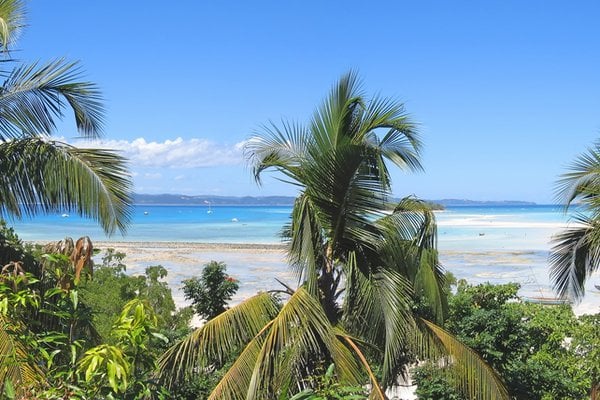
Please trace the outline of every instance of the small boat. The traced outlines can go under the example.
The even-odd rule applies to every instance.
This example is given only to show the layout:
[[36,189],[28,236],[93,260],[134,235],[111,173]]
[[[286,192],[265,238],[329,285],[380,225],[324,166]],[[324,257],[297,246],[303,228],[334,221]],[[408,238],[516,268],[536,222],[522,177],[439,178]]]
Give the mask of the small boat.
[[594,285],[596,289],[600,291],[600,285]]
[[485,233],[479,233],[479,236],[485,236]]
[[144,215],[148,215],[150,213],[148,211],[144,211]]
[[231,222],[238,222],[240,221],[236,218],[232,218]]
[[65,218],[69,217],[69,214],[65,213],[60,216],[64,218]]

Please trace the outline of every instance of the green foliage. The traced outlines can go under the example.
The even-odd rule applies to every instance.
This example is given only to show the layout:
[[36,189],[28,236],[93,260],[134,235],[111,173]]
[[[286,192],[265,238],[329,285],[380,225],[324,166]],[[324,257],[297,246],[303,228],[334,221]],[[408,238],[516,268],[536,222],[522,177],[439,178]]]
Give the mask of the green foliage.
[[87,351],[80,360],[77,368],[78,372],[84,375],[88,389],[97,396],[101,395],[118,394],[125,399],[139,399],[148,397],[156,387],[151,378],[155,365],[156,358],[149,349],[155,339],[167,341],[167,339],[157,331],[157,318],[150,305],[139,299],[134,299],[126,304],[111,331],[111,336],[115,345],[102,344]]
[[[169,400],[190,400],[207,399],[216,386],[233,364],[233,361],[229,361],[217,368],[216,366],[206,368],[196,374],[188,376],[185,381],[179,383],[169,390]],[[234,359],[236,354],[232,354],[230,358]]]
[[94,279],[81,282],[80,291],[82,300],[94,310],[93,322],[99,334],[103,339],[108,339],[114,320],[114,316],[119,314],[127,302],[137,298],[147,301],[154,310],[157,318],[157,328],[171,339],[175,339],[184,335],[189,332],[188,326],[191,319],[191,314],[189,310],[176,310],[171,291],[164,279],[167,275],[167,270],[160,265],[147,267],[144,276],[131,276],[126,273],[126,266],[123,261],[126,255],[108,248],[102,256],[102,263],[95,266]]
[[[520,302],[517,293],[519,286],[515,284],[496,285],[486,284],[470,286],[463,282],[458,285],[458,292],[449,300],[450,312],[445,327],[475,350],[497,370],[507,383],[511,398],[522,400],[577,399],[587,398],[592,384],[593,371],[599,364],[593,349],[598,345],[597,327],[588,324],[588,317],[575,318],[569,306],[547,306]],[[433,365],[417,367],[413,375],[419,387],[417,393],[420,399],[453,398],[456,394],[443,386],[450,386],[448,379],[453,379],[441,369]],[[592,334],[586,345],[580,345],[577,339],[585,336],[586,326]]]
[[417,367],[413,372],[413,379],[417,387],[415,393],[418,399],[425,400],[464,400],[463,396],[459,394],[455,388],[457,384],[452,382],[453,377],[442,369],[430,363],[425,363],[427,364]]
[[579,325],[574,335],[570,348],[576,355],[574,367],[588,380],[589,384],[588,388],[594,391],[597,396],[600,396],[600,313],[593,315],[585,315],[579,318]]
[[23,262],[30,265],[34,262],[33,258],[29,253],[31,248],[24,245],[15,232],[13,228],[8,226],[4,220],[0,219],[0,268],[12,262]]
[[[129,276],[125,274],[124,255],[108,250],[96,271],[97,283],[88,277],[77,282],[69,258],[61,254],[49,254],[24,248],[12,230],[0,226],[0,240],[5,237],[3,255],[23,261],[8,263],[0,275],[0,380],[0,393],[9,398],[61,399],[66,398],[95,399],[132,399],[167,398],[167,391],[154,381],[155,361],[167,344],[168,339],[163,332],[176,340],[189,331],[187,325],[191,316],[191,308],[177,314],[170,290],[164,281],[167,271],[161,266],[148,267],[144,276]],[[94,317],[99,321],[106,320],[109,326],[103,337],[97,335],[93,322]],[[32,259],[33,268],[26,263]]]
[[290,398],[290,400],[367,400],[367,395],[366,391],[363,387],[357,386],[353,386],[341,384],[337,379],[335,375],[335,365],[331,364],[327,369],[323,375],[312,378],[315,389],[306,389]]
[[226,265],[222,262],[212,261],[204,266],[201,277],[196,277],[189,279],[183,281],[183,290],[186,300],[191,300],[195,313],[207,320],[212,319],[226,310],[226,305],[239,288],[238,281],[226,274]]
[[451,298],[451,304],[449,316],[445,326],[450,331],[455,333],[463,342],[476,351],[489,363],[494,366],[505,365],[509,354],[517,349],[524,351],[522,339],[523,333],[521,323],[521,313],[509,305],[507,305],[507,301],[517,299],[517,292],[519,288],[518,284],[492,285],[488,283],[483,285],[473,286],[459,285],[457,294]]

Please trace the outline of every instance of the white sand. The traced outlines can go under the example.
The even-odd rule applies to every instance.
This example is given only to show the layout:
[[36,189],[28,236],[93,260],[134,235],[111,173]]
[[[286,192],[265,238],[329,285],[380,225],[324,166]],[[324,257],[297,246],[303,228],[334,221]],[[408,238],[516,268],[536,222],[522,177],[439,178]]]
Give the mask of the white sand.
[[[182,280],[200,275],[203,266],[212,260],[224,262],[227,266],[227,272],[240,281],[240,289],[231,302],[237,303],[259,291],[282,288],[276,278],[293,287],[297,285],[296,278],[287,265],[284,246],[275,244],[243,244],[176,242],[95,242],[94,246],[98,249],[112,248],[127,255],[124,262],[127,266],[127,272],[133,274],[143,274],[146,267],[161,264],[169,271],[167,281],[173,292],[173,296],[178,306],[185,306],[186,302],[180,289]],[[522,294],[528,296],[539,296],[552,297],[545,257],[543,253],[531,251],[519,251],[502,249],[478,251],[459,251],[441,249],[440,259],[444,266],[459,278],[464,278],[474,284],[487,281],[495,283],[517,282],[522,284]],[[575,312],[579,314],[600,312],[600,292],[593,286],[594,282],[598,284],[600,276],[596,274],[588,282],[586,296],[582,302],[574,307]]]

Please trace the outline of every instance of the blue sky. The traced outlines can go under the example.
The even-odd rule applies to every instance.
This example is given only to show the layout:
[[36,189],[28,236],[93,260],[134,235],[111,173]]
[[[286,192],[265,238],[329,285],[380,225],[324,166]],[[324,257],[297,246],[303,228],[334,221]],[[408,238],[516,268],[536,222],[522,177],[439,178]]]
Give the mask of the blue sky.
[[[465,198],[480,200],[520,199],[545,203],[552,202],[554,182],[572,160],[600,137],[600,54],[598,50],[600,6],[599,2],[505,1],[467,2],[417,1],[330,1],[179,1],[175,2],[129,1],[32,0],[28,4],[28,24],[14,54],[23,61],[48,60],[60,57],[81,61],[86,78],[97,83],[105,94],[108,112],[104,145],[120,148],[130,159],[136,192],[231,195],[294,195],[294,189],[271,178],[257,188],[244,161],[240,147],[264,122],[287,119],[305,122],[339,76],[350,69],[359,70],[366,91],[400,99],[419,126],[424,143],[423,161],[425,172],[417,174],[393,173],[395,195],[415,194],[426,199]],[[71,124],[63,124],[56,134],[73,143],[76,135]]]

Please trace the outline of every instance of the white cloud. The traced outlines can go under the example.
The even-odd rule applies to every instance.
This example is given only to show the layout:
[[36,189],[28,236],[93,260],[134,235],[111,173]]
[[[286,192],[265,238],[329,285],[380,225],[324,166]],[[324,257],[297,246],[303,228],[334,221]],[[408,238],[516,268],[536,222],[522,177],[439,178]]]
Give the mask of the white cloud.
[[229,165],[239,165],[244,163],[243,153],[244,141],[230,146],[219,144],[206,139],[183,139],[179,137],[174,140],[166,140],[162,142],[152,141],[148,142],[143,138],[138,138],[132,141],[122,140],[108,140],[77,143],[79,147],[98,147],[117,150],[121,151],[133,166],[152,167],[167,167],[178,168],[205,167]]
[[144,176],[145,178],[154,179],[158,179],[162,178],[162,174],[160,173],[145,173]]

